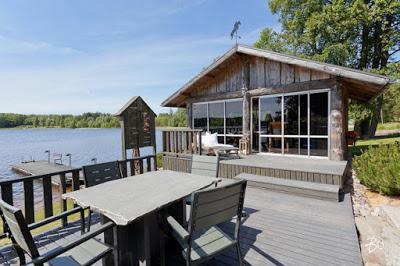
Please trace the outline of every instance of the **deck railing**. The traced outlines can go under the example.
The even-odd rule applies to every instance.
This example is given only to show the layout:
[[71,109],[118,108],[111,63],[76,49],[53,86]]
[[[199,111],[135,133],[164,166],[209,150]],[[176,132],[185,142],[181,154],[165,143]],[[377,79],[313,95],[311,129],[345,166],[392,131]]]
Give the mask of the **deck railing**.
[[202,150],[202,143],[201,136],[202,130],[184,129],[171,129],[162,131],[163,149],[163,153],[177,153],[196,154],[200,154],[201,156]]
[[[35,197],[34,182],[38,181],[41,182],[42,188],[43,205],[44,217],[47,218],[53,216],[54,199],[53,196],[53,184],[58,183],[58,195],[60,207],[60,212],[67,211],[67,201],[62,198],[62,194],[67,192],[67,185],[71,185],[71,191],[79,190],[81,187],[81,180],[80,178],[82,170],[81,168],[75,168],[70,170],[50,173],[49,174],[29,176],[5,180],[0,182],[1,197],[6,202],[13,205],[14,201],[14,193],[13,186],[23,185],[23,197],[22,201],[24,204],[24,214],[26,221],[30,224],[35,222],[35,214],[39,209],[35,207]],[[120,168],[122,176],[125,177],[152,171],[153,170],[157,170],[157,161],[155,155],[148,155],[119,161]],[[61,221],[63,227],[69,223],[66,217]],[[4,233],[0,233],[0,239],[5,237]],[[3,228],[3,232],[5,232],[4,227]]]

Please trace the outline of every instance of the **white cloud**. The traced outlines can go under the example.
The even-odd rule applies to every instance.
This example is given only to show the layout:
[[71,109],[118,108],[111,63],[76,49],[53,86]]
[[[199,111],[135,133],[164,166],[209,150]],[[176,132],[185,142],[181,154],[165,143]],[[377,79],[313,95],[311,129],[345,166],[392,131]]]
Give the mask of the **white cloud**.
[[5,35],[0,35],[0,54],[24,54],[37,53],[41,52],[55,54],[66,54],[79,53],[79,51],[70,47],[58,47],[46,42],[35,42],[16,39],[4,36]]
[[[114,112],[134,95],[140,95],[145,97],[156,112],[164,111],[159,106],[163,100],[182,85],[205,66],[212,62],[213,58],[228,49],[232,44],[228,37],[217,37],[212,38],[206,37],[202,38],[196,37],[165,40],[154,40],[138,43],[128,43],[111,45],[100,54],[89,55],[85,54],[80,56],[74,62],[54,64],[49,67],[21,67],[17,69],[0,69],[0,112],[47,113],[81,113],[87,111],[97,111]],[[39,46],[37,49],[44,49]]]

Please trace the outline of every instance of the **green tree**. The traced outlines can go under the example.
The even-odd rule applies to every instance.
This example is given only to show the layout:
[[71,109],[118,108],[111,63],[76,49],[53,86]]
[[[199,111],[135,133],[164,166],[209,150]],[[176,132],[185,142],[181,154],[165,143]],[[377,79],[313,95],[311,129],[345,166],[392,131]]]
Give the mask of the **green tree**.
[[[278,33],[268,28],[261,32],[259,40],[255,43],[255,47],[268,49],[335,64],[366,70],[377,70],[384,72],[391,68],[390,63],[395,61],[395,57],[400,51],[400,1],[396,0],[347,0],[320,1],[310,0],[297,1],[289,0],[269,0],[269,7],[273,13],[278,15],[282,32]],[[381,95],[374,102],[367,104],[351,103],[357,105],[351,108],[352,116],[362,120],[357,120],[360,125],[363,120],[368,126],[368,136],[374,136],[385,96]]]

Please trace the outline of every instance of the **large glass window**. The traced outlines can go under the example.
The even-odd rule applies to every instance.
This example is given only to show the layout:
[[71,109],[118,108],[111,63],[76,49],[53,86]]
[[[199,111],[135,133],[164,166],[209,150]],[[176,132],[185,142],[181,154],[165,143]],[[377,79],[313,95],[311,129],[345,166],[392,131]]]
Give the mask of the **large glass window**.
[[327,91],[322,93],[314,93],[310,94],[310,135],[314,135],[327,136],[328,134],[328,95]]
[[238,135],[242,134],[243,120],[243,113],[242,115],[243,107],[243,101],[241,100],[235,100],[233,101],[226,101],[226,112],[225,110],[226,116],[226,134],[229,135]]
[[[252,103],[253,108],[252,113],[253,132],[253,150],[257,150],[261,152],[284,154],[310,156],[317,156],[328,157],[328,134],[329,128],[328,123],[329,119],[328,115],[329,91],[323,92],[305,92],[294,94],[280,96],[266,96],[258,98],[253,98]],[[258,107],[258,113],[253,109]],[[259,141],[254,141],[257,136]],[[258,104],[254,102],[258,100]],[[258,122],[254,121],[258,118]]]
[[193,104],[193,125],[194,129],[201,129],[209,132],[218,134],[218,142],[221,144],[231,144],[238,147],[239,140],[242,136],[243,120],[243,116],[242,112],[243,108],[243,100],[238,100],[220,101],[205,103],[197,103]]
[[212,133],[217,133],[223,135],[224,133],[224,102],[217,102],[213,103],[209,103],[209,131]]
[[208,131],[207,110],[208,109],[207,104],[193,104],[192,110],[193,120],[193,128],[196,129],[203,129],[201,130]]
[[282,135],[282,97],[280,96],[277,97],[260,98],[260,133],[264,135]]

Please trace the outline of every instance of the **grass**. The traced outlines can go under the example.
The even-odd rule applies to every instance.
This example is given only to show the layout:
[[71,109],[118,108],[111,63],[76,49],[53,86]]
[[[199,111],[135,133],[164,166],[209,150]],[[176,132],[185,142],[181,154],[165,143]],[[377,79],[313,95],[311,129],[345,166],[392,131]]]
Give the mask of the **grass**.
[[356,145],[357,146],[349,146],[349,151],[352,157],[360,155],[363,151],[367,150],[369,146],[377,146],[385,144],[393,144],[396,142],[400,142],[400,134],[393,134],[391,135],[376,137],[366,140],[357,140]]
[[382,124],[378,124],[378,125],[377,129],[380,130],[389,130],[400,129],[400,122],[387,122],[389,123]]
[[[61,220],[58,220],[43,226],[31,231],[32,235],[37,235],[39,234],[50,230],[61,226]],[[44,219],[44,209],[42,208],[37,208],[39,209],[35,209],[35,222],[39,221]],[[74,221],[80,219],[80,213],[76,213],[69,216],[68,217],[68,222]],[[61,211],[59,202],[54,202],[53,211],[54,214],[59,214]],[[12,242],[7,238],[5,238],[0,240],[0,247],[10,244]],[[73,208],[73,204],[72,201],[68,200],[67,203],[67,209],[69,210]],[[0,219],[0,226],[2,232],[3,224],[3,223]],[[85,218],[88,214],[89,213],[85,213]]]

